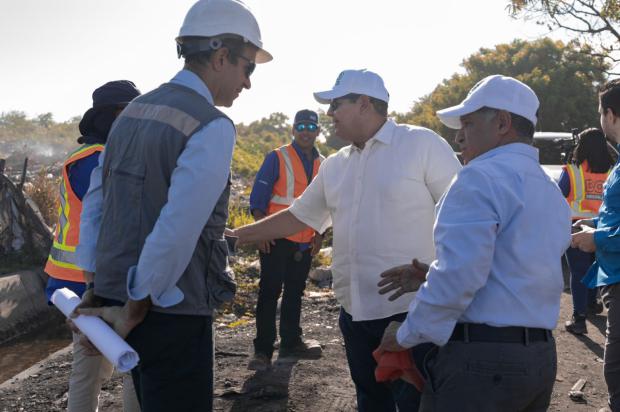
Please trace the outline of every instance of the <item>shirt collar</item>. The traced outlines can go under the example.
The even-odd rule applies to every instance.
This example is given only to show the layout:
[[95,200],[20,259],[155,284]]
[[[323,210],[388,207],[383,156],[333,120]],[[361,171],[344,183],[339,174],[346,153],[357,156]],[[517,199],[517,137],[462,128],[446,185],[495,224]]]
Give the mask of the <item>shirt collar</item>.
[[207,86],[200,77],[191,71],[186,69],[183,69],[176,74],[171,80],[170,82],[176,84],[187,87],[193,90],[198,93],[206,99],[212,106],[214,103],[213,98],[211,93]]
[[[304,153],[296,141],[293,138],[292,145],[294,147],[298,154],[302,154],[306,155]],[[319,157],[319,153],[317,148],[313,146],[312,151],[312,160],[316,159],[315,158]]]
[[[364,147],[368,147],[368,145],[372,145],[374,141],[379,142],[385,144],[390,145],[393,137],[394,131],[396,124],[393,119],[388,119],[382,126],[375,134],[374,136],[365,143]],[[361,149],[353,144],[351,144],[351,150],[361,151]]]
[[539,161],[539,153],[538,149],[529,144],[521,143],[512,143],[503,145],[490,150],[475,158],[470,163],[481,161],[485,159],[490,158],[502,153],[510,153],[523,155],[528,157],[537,162]]

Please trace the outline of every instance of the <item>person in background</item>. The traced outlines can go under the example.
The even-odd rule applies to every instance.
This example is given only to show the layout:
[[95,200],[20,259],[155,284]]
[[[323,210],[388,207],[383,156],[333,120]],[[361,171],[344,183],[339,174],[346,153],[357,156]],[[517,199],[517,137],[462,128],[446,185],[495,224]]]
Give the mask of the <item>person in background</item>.
[[[598,217],[591,219],[578,220],[573,226],[582,230],[572,235],[572,246],[586,253],[595,252],[595,262],[582,281],[590,288],[601,287],[601,297],[607,310],[606,340],[604,358],[604,373],[609,395],[609,408],[604,408],[600,411],[620,411],[620,235],[620,165],[616,162],[603,188],[603,197]],[[601,128],[607,139],[616,144],[620,144],[620,78],[609,82],[602,86],[599,93],[599,109]]]
[[[611,168],[615,162],[609,151],[604,134],[600,129],[590,128],[579,134],[578,141],[572,156],[572,163],[564,166],[558,184],[569,204],[573,222],[582,219],[588,219],[596,217],[602,201],[603,186]],[[602,312],[603,308],[601,303],[597,301],[597,289],[589,289],[581,281],[592,264],[595,258],[594,253],[587,253],[571,246],[566,252],[566,256],[570,271],[570,282],[573,305],[573,312],[572,319],[565,322],[565,329],[574,334],[582,334],[587,333],[586,318],[588,314],[597,314]]]
[[[254,342],[255,353],[247,367],[252,370],[262,370],[270,365],[276,337],[276,319],[277,301],[282,292],[282,301],[280,311],[280,356],[317,356],[321,354],[321,346],[316,340],[303,341],[300,324],[301,300],[313,257],[320,249],[323,237],[309,227],[288,237],[260,242],[259,246],[261,270],[258,299],[256,309],[256,325],[257,333]],[[315,146],[315,142],[320,132],[317,113],[310,110],[302,110],[296,113],[292,130],[294,140],[289,144],[276,149],[268,154],[256,176],[250,197],[250,207],[253,217],[258,221],[290,206],[296,198],[300,196],[318,172],[321,163],[324,159]]]
[[[48,303],[55,290],[62,288],[68,288],[81,297],[85,291],[93,287],[93,283],[85,283],[84,271],[76,262],[75,249],[79,242],[80,215],[82,208],[82,200],[89,187],[92,170],[97,166],[100,154],[103,149],[113,123],[118,115],[128,103],[140,94],[134,83],[126,80],[107,82],[92,93],[93,106],[84,113],[78,129],[82,135],[77,141],[81,146],[72,152],[65,161],[62,167],[59,202],[59,216],[54,235],[53,244],[44,270],[49,276],[46,288]],[[68,412],[93,412],[97,410],[99,393],[103,381],[109,379],[113,371],[113,365],[101,355],[90,356],[88,348],[79,343],[79,334],[73,332],[73,362],[69,381],[68,404]],[[126,378],[123,385],[123,405],[125,411],[140,411],[131,379]]]

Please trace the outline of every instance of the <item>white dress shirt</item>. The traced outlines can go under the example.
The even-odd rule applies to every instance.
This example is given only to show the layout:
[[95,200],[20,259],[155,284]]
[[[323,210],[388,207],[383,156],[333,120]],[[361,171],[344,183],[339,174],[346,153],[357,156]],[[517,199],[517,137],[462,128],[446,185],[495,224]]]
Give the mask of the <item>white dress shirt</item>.
[[[184,296],[176,284],[188,265],[199,237],[221,194],[227,184],[236,136],[234,125],[227,118],[219,118],[212,121],[189,138],[187,145],[179,157],[171,178],[171,184],[168,190],[168,201],[162,209],[153,229],[146,239],[137,264],[128,270],[128,294],[131,299],[140,300],[150,295],[153,304],[162,307],[172,306],[182,301]],[[95,271],[96,261],[96,244],[100,228],[102,212],[102,194],[101,167],[106,151],[101,154],[99,166],[92,172],[89,190],[83,200],[80,229],[80,243],[77,249],[78,263],[84,270]],[[181,70],[170,82],[188,87],[199,93],[213,105],[213,98],[208,88],[197,75],[187,70]]]
[[324,161],[315,179],[289,209],[296,218],[321,233],[333,222],[334,234],[332,267],[334,291],[339,302],[355,321],[379,319],[406,312],[412,295],[390,302],[387,295],[379,295],[377,286],[382,272],[395,266],[410,263],[414,256],[427,263],[434,259],[432,232],[435,205],[461,166],[453,151],[446,141],[430,130],[414,126],[400,125],[389,119],[376,134],[360,149],[352,145],[344,148]]
[[513,326],[553,329],[557,322],[563,285],[561,257],[570,243],[571,213],[567,203],[556,184],[545,173],[538,163],[538,150],[526,144],[515,143],[496,148],[477,157],[462,170],[440,202],[434,231],[437,259],[432,264],[424,283],[411,303],[407,319],[398,330],[397,339],[401,346],[410,347],[427,341],[443,346],[450,337],[457,322],[481,323],[496,327]]

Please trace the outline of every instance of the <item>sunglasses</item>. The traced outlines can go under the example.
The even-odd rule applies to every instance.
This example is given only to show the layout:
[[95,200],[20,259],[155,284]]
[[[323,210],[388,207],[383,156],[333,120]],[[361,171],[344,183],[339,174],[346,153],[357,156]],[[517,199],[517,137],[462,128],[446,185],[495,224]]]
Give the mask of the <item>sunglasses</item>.
[[349,94],[344,96],[336,99],[333,99],[330,104],[328,110],[332,112],[336,110],[346,101],[356,101],[360,96],[360,94],[351,93]]
[[306,130],[310,132],[315,132],[318,128],[319,127],[315,124],[311,123],[299,123],[294,126],[294,127],[297,132],[302,132]]
[[229,53],[235,55],[235,56],[244,60],[248,63],[246,67],[245,68],[245,76],[249,79],[250,77],[253,73],[256,67],[256,63],[248,58],[234,51],[233,49],[229,48]]

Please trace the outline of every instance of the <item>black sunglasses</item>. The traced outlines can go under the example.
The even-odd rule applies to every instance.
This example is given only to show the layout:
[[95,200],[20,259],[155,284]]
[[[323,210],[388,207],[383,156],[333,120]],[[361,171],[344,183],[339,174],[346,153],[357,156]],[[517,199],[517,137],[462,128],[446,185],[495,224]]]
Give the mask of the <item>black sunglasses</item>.
[[359,94],[351,93],[336,99],[333,99],[330,103],[328,110],[332,112],[338,109],[340,105],[346,101],[356,101],[361,95]]
[[299,123],[294,126],[294,127],[297,132],[304,132],[302,131],[307,130],[310,132],[315,132],[318,128],[319,127],[315,124],[311,123]]
[[256,63],[253,61],[242,55],[241,54],[229,49],[230,53],[235,55],[235,56],[240,58],[248,62],[247,66],[245,68],[245,74],[248,79],[250,78],[250,77],[253,73],[256,67]]

